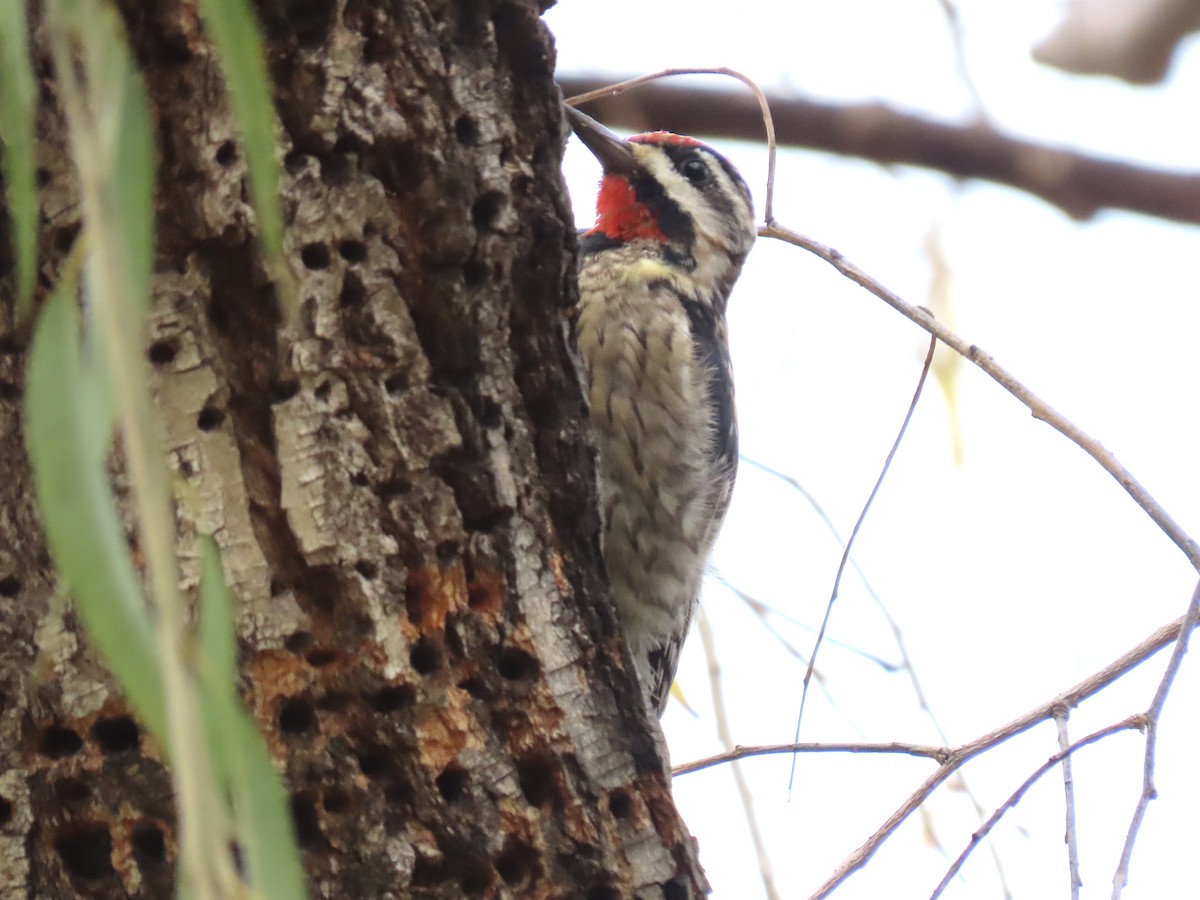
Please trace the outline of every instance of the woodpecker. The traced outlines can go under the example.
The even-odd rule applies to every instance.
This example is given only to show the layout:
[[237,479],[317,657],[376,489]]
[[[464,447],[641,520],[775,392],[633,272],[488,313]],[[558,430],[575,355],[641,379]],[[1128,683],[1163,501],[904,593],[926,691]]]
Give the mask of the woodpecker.
[[745,181],[724,157],[696,139],[660,131],[623,139],[581,112],[565,107],[572,130],[603,166],[595,226],[580,235],[579,304],[574,320],[575,337],[587,373],[591,421],[598,436],[604,528],[604,556],[616,604],[648,707],[662,716],[683,644],[696,608],[704,569],[729,504],[737,469],[737,432],[725,313],[729,295],[757,234],[751,196]]

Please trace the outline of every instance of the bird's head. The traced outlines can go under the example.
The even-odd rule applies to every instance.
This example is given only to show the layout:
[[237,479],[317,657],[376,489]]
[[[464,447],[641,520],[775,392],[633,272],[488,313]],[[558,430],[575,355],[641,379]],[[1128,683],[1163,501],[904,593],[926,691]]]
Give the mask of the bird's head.
[[589,240],[596,248],[642,241],[661,246],[662,259],[722,294],[728,294],[755,239],[756,229],[750,192],[743,178],[724,156],[694,138],[658,131],[623,139],[580,111],[566,106],[566,115],[575,133],[602,165],[603,175],[597,199],[597,224],[585,234],[585,253]]

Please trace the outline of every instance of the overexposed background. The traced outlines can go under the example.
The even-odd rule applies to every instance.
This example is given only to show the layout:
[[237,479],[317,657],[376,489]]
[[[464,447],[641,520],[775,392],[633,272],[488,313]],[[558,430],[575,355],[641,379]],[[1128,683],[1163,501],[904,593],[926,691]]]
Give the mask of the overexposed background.
[[[933,712],[952,745],[972,740],[1069,688],[1184,611],[1196,577],[1183,556],[1106,473],[972,366],[961,367],[953,409],[932,377],[853,556],[900,627]],[[831,245],[910,302],[929,305],[939,264],[948,272],[948,302],[937,313],[1091,435],[1105,443],[1190,534],[1200,533],[1198,295],[1199,229],[1111,211],[1082,224],[1032,197],[1000,187],[810,152],[780,151],[775,210],[779,222]],[[730,305],[743,454],[802,482],[848,536],[904,416],[928,342],[925,334],[814,256],[760,239]],[[602,6],[564,2],[545,16],[558,41],[560,73],[629,76],[672,66],[723,65],[743,70],[769,91],[837,102],[875,100],[946,121],[968,122],[977,110],[957,68],[952,35],[938,0],[844,0],[840,3],[696,2],[685,4],[608,0]],[[1053,29],[1064,8],[1057,0],[958,1],[968,69],[993,125],[1015,136],[1165,168],[1196,171],[1200,132],[1196,103],[1200,50],[1185,45],[1163,85],[1135,88],[1113,79],[1072,76],[1033,62],[1029,50]],[[930,760],[874,755],[804,755],[789,797],[789,756],[744,761],[779,897],[806,897],[936,768]],[[840,548],[802,495],[746,463],[714,562],[731,584],[780,611],[770,622],[807,655],[832,589]],[[859,577],[847,571],[818,662],[801,740],[942,742],[904,674],[880,666],[900,659],[887,623]],[[1156,788],[1133,859],[1126,900],[1198,896],[1193,856],[1200,836],[1200,659],[1186,659],[1161,721]],[[735,742],[784,743],[793,737],[804,667],[737,595],[710,579],[703,602],[713,625]],[[840,898],[927,897],[980,822],[958,781],[942,787],[835,896]],[[1083,897],[1107,897],[1142,779],[1143,738],[1128,731],[1074,756]],[[766,896],[731,772],[726,765],[675,779],[675,794],[719,900]],[[1019,898],[1069,897],[1062,778],[1056,771],[1042,779],[992,833],[1009,895]],[[663,720],[675,764],[719,752],[702,641],[693,633],[678,678],[696,716],[673,702]],[[1058,745],[1049,722],[987,754],[964,769],[966,783],[989,815]],[[1074,739],[1148,707],[1168,654],[1164,652],[1071,714]],[[995,858],[980,846],[945,897],[1005,897]],[[565,167],[580,226],[589,226],[599,167],[573,140]],[[716,141],[752,184],[761,210],[767,156],[762,146]]]

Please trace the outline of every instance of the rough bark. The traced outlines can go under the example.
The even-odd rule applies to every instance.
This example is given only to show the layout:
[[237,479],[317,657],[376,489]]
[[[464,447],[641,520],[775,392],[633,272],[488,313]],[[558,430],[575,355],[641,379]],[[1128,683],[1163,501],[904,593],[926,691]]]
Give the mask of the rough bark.
[[[195,531],[215,531],[238,603],[244,692],[286,776],[313,897],[684,897],[704,891],[692,843],[679,818],[609,605],[599,555],[594,456],[583,430],[583,401],[561,314],[573,299],[574,235],[559,168],[563,138],[550,42],[532,0],[263,1],[259,6],[279,110],[287,252],[304,304],[298,325],[285,326],[256,251],[243,164],[215,59],[191,3],[121,0],[129,35],[152,97],[159,157],[156,273],[147,351],[179,487],[178,541],[186,555]],[[164,756],[132,718],[63,599],[40,535],[19,420],[27,336],[13,329],[11,260],[0,261],[0,771],[0,897],[169,897],[173,887],[174,807]],[[75,182],[47,56],[38,50],[42,293],[80,228]],[[185,555],[185,581],[194,589],[197,566]]]

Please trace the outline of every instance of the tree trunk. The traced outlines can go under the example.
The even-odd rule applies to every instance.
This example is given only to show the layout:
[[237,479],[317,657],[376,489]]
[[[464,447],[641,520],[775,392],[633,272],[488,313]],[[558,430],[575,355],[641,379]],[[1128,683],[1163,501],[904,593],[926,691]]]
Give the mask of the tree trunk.
[[[563,126],[552,76],[554,51],[533,0],[264,0],[259,5],[281,127],[286,248],[303,306],[297,325],[284,323],[257,254],[242,157],[214,55],[191,2],[121,0],[129,37],[151,93],[158,147],[157,259],[147,345],[158,403],[177,480],[178,537],[189,592],[196,586],[193,534],[214,531],[238,606],[244,695],[285,772],[313,897],[686,897],[704,892],[692,842],[678,817],[607,594],[599,549],[594,454],[585,432],[579,376],[565,336],[563,311],[574,300],[574,237],[560,170]],[[133,720],[57,586],[39,529],[20,419],[27,337],[14,328],[11,259],[0,258],[0,675],[0,898],[169,897],[174,889],[174,807],[163,753]],[[49,287],[80,227],[77,188],[48,58],[38,34],[41,293]]]

